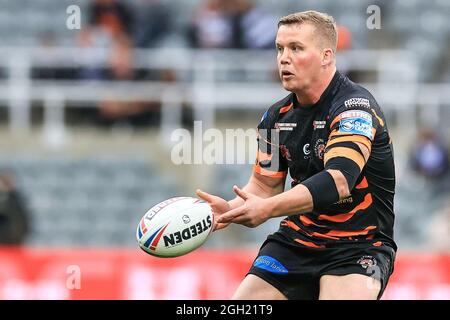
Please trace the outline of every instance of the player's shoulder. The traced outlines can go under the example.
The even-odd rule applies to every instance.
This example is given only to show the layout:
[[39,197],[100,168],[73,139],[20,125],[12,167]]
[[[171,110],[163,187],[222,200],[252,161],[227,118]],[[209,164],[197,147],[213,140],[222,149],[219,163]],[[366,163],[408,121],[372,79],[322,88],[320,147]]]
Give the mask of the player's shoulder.
[[373,95],[364,87],[351,81],[346,76],[342,81],[339,89],[334,96],[330,107],[328,116],[329,126],[332,130],[338,128],[338,132],[342,133],[362,135],[373,141],[379,125],[384,126],[384,117]]
[[355,83],[349,79],[344,75],[338,91],[335,95],[331,104],[330,111],[330,115],[334,116],[339,114],[348,110],[359,110],[369,112],[373,109],[378,110],[379,106],[376,100],[369,90],[359,84]]
[[281,110],[290,106],[293,102],[293,95],[291,92],[289,95],[271,105],[264,113],[260,121],[260,126],[263,125],[267,126],[273,123],[277,120]]

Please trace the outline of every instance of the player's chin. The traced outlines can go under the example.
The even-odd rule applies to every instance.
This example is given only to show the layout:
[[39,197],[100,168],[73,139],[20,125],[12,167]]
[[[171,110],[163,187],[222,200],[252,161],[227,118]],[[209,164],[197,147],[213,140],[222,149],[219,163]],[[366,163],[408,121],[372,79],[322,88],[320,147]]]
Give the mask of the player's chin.
[[282,85],[285,90],[290,91],[294,90],[296,87],[294,82],[290,80],[282,80]]

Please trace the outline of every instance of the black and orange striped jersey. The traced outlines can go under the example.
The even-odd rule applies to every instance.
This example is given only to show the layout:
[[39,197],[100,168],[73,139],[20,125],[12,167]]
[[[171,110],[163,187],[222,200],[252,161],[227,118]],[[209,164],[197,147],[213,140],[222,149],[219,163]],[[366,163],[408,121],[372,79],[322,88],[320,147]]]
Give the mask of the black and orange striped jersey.
[[[345,243],[372,243],[375,247],[385,243],[397,249],[393,239],[395,176],[393,148],[383,113],[374,98],[368,90],[354,83],[337,71],[332,80],[316,104],[309,106],[301,106],[293,92],[269,108],[265,113],[258,127],[258,152],[254,170],[262,175],[274,177],[285,177],[288,172],[293,180],[292,187],[323,170],[326,163],[331,159],[339,157],[350,159],[360,168],[361,172],[351,192],[350,196],[331,205],[321,208],[314,207],[312,212],[289,216],[282,221],[279,231],[299,245],[317,248],[331,247]],[[366,160],[353,146],[356,141],[364,145],[370,150],[370,157]]]

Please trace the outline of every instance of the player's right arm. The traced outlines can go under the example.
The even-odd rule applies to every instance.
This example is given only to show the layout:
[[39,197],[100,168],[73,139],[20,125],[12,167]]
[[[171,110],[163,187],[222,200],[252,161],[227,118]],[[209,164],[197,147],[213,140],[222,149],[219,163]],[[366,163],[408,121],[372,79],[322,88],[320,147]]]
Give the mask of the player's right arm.
[[[288,168],[286,160],[282,157],[278,143],[278,138],[274,135],[273,114],[278,114],[278,110],[274,106],[265,112],[257,128],[258,130],[257,138],[258,146],[255,163],[252,174],[248,182],[242,190],[255,195],[261,198],[269,198],[283,192]],[[197,195],[210,204],[214,214],[215,225],[214,230],[219,230],[226,227],[230,223],[217,223],[218,218],[224,213],[241,206],[246,202],[239,196],[229,201],[220,197],[209,194],[201,190],[197,190]]]

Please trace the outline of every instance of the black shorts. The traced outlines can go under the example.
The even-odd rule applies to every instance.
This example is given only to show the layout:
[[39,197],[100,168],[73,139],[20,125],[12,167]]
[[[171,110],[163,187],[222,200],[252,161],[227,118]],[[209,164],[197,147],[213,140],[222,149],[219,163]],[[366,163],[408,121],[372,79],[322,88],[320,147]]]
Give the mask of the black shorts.
[[304,299],[313,300],[318,299],[320,278],[324,275],[336,275],[359,274],[370,276],[380,280],[381,288],[378,299],[382,296],[392,272],[395,258],[395,251],[391,246],[384,244],[378,247],[368,244],[343,245],[338,247],[317,249],[308,247],[303,247],[293,243],[281,233],[278,232],[269,236],[263,244],[248,274],[253,274],[263,279],[275,287],[289,299]]

